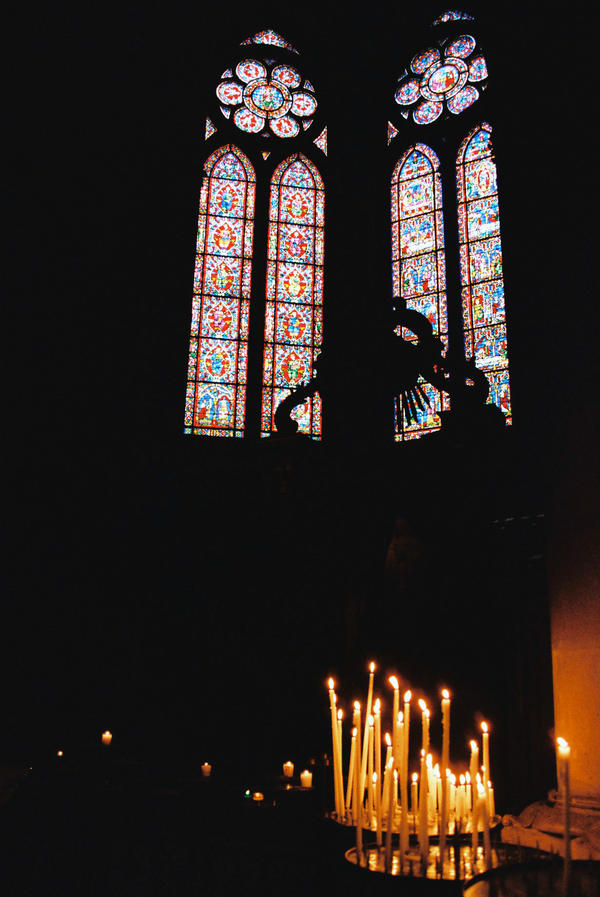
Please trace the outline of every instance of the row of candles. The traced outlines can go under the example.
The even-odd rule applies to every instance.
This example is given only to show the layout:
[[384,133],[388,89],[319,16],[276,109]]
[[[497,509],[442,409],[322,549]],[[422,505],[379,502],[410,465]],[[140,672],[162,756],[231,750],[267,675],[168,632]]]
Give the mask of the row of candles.
[[342,732],[343,711],[338,708],[334,680],[328,679],[332,736],[335,815],[338,821],[356,826],[357,854],[361,854],[363,827],[376,831],[377,845],[382,845],[385,831],[386,869],[391,861],[392,831],[398,832],[401,858],[409,848],[409,827],[416,833],[423,862],[427,861],[431,826],[439,837],[440,866],[443,870],[447,837],[452,832],[471,832],[473,849],[477,849],[480,830],[483,834],[486,865],[491,865],[490,820],[495,814],[494,793],[490,775],[489,727],[484,721],[481,725],[482,737],[481,749],[483,764],[479,763],[480,749],[475,739],[470,742],[471,754],[468,772],[458,777],[449,768],[451,694],[444,688],[441,699],[442,725],[441,763],[434,765],[430,745],[429,729],[431,713],[424,700],[420,699],[422,744],[420,754],[420,771],[412,774],[410,781],[410,802],[408,771],[412,693],[408,689],[404,694],[403,712],[400,708],[400,684],[394,675],[387,679],[393,690],[392,732],[385,735],[386,755],[382,756],[383,742],[381,732],[381,701],[373,699],[375,664],[369,664],[369,681],[364,725],[359,701],[354,702],[350,751],[344,790]]

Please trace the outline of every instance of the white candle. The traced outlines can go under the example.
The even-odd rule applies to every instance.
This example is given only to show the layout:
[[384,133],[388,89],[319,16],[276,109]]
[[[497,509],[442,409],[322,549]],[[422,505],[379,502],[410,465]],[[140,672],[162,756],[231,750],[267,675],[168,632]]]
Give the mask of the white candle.
[[[361,759],[361,706],[359,701],[355,701],[353,709],[353,725],[356,730],[356,750],[355,765],[353,771],[354,778],[358,775],[360,779]],[[359,792],[355,789],[353,783],[352,794],[352,801],[353,813],[357,814],[357,806],[355,802],[355,795]],[[359,779],[357,779],[357,787],[358,789]],[[358,774],[356,770],[358,767]]]
[[342,816],[344,816],[345,808],[343,786],[343,761],[342,738],[342,729],[343,711],[340,709],[337,710],[337,725],[338,753],[336,771],[338,779],[338,792],[340,796],[341,812]]
[[450,692],[445,688],[442,692],[442,699],[441,703],[442,711],[442,757],[441,768],[442,772],[441,797],[440,852],[440,863],[442,878],[443,876],[444,860],[446,845],[446,840],[448,825],[448,797],[447,778],[446,771],[449,765],[450,716]]
[[288,778],[292,778],[294,773],[294,765],[292,761],[288,761],[283,764],[283,773],[284,777]]
[[393,808],[392,789],[394,785],[394,764],[393,755],[390,755],[389,759],[386,763],[384,782],[384,787],[385,803],[387,807],[387,825],[385,847],[385,871],[388,872],[391,866],[392,844],[393,820]]
[[[360,763],[360,751],[358,748],[355,753],[354,786],[353,804],[355,812],[356,842],[357,863],[362,865],[362,795],[359,788],[361,768]],[[358,743],[359,735],[357,730],[357,745]]]
[[489,746],[489,728],[487,722],[483,721],[481,724],[482,736],[482,742],[483,764],[485,766],[487,773],[487,778],[491,779]]
[[366,712],[360,771],[359,786],[360,802],[362,805],[365,787],[367,770],[369,730],[368,721],[371,715],[375,666],[375,662],[371,662],[369,666],[370,671]]
[[429,850],[428,827],[428,779],[425,753],[422,749],[421,756],[420,791],[419,792],[419,841],[422,863],[426,866]]
[[419,703],[422,713],[422,749],[425,753],[425,756],[429,751],[429,721],[430,713],[424,700],[420,698]]
[[495,815],[495,805],[494,790],[491,781],[488,781],[488,787],[487,791],[488,797],[488,812],[491,820]]
[[201,773],[203,777],[210,777],[212,769],[212,765],[207,762],[204,762],[201,766]]
[[462,824],[463,818],[466,812],[466,782],[465,775],[461,774],[459,777],[459,785],[457,789],[456,800],[456,813],[455,818],[458,831],[462,830]]
[[570,822],[570,746],[566,740],[560,737],[557,739],[558,755],[558,781],[563,800],[564,847],[563,888],[563,894],[568,896],[570,885],[571,849]]
[[372,715],[368,717],[368,727],[367,725],[368,737],[367,753],[368,761],[368,777],[367,800],[367,805],[368,825],[371,829],[372,820],[372,816],[374,808],[373,799],[373,791],[372,786],[374,770],[374,718]]
[[311,771],[304,769],[300,774],[300,778],[301,786],[305,788],[312,788],[312,781],[313,775]]
[[388,778],[389,780],[388,769],[389,765],[393,764],[392,741],[389,733],[385,733],[384,739],[386,743],[386,755],[384,767],[384,778],[382,792],[382,818],[388,816],[388,822],[389,820],[388,789]]
[[111,743],[113,738],[112,733],[108,730],[106,730],[106,731],[102,733],[101,738],[102,744],[108,747]]
[[381,847],[382,841],[382,827],[381,810],[380,787],[379,779],[377,772],[373,772],[373,780],[374,803],[376,826],[376,837],[377,845]]
[[483,784],[478,783],[478,816],[481,816],[483,823],[484,849],[484,857],[486,870],[491,868],[491,847],[489,823],[489,819],[487,809],[486,793]]
[[477,852],[479,839],[478,835],[479,823],[479,808],[478,791],[480,783],[479,778],[479,774],[477,774],[472,784],[472,863],[474,867],[477,859]]
[[379,698],[375,701],[374,710],[374,753],[375,771],[377,775],[377,791],[381,797],[381,791],[382,779],[381,772],[382,766],[381,759],[381,703]]
[[392,731],[394,744],[397,739],[397,722],[399,710],[399,684],[398,679],[394,676],[390,676],[388,680],[394,689],[392,719]]
[[352,731],[352,736],[350,754],[346,798],[346,812],[350,812],[351,801],[354,784],[354,777],[356,762],[357,729],[355,725]]
[[416,821],[418,810],[418,773],[413,773],[411,783],[411,799],[412,811]]

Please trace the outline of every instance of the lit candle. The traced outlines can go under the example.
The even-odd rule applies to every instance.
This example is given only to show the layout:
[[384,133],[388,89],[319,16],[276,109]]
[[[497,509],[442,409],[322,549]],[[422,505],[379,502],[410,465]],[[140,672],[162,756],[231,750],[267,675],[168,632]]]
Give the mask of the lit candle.
[[456,812],[455,816],[457,831],[462,830],[462,821],[466,811],[466,779],[464,774],[459,775],[459,785],[457,789],[456,800]]
[[304,769],[300,774],[300,778],[301,786],[305,788],[312,788],[312,781],[313,775],[311,771]]
[[368,761],[368,778],[369,786],[367,789],[367,803],[368,825],[371,829],[372,819],[372,814],[374,809],[372,784],[374,771],[374,718],[372,715],[368,717],[368,745],[367,749]]
[[465,776],[466,783],[465,794],[465,814],[467,818],[467,830],[470,820],[472,823],[472,791],[470,774],[468,771]]
[[568,895],[569,891],[570,883],[571,849],[570,822],[570,772],[569,765],[571,749],[567,741],[560,737],[557,738],[558,756],[558,779],[559,787],[562,793],[563,803],[564,847],[563,890],[563,895]]
[[377,845],[381,847],[382,841],[382,829],[381,810],[380,789],[380,785],[377,772],[374,772],[372,780],[373,784],[374,803],[376,826],[376,837]]
[[403,813],[401,824],[401,847],[406,851],[409,846],[408,819],[408,774],[409,752],[410,712],[411,691],[407,690],[404,694],[403,733],[402,758],[402,767],[400,771],[400,788],[402,805],[406,807],[406,812]]
[[384,767],[384,777],[382,793],[382,816],[384,817],[389,814],[388,795],[388,781],[389,777],[388,772],[388,767],[391,762],[393,765],[392,741],[389,733],[385,733],[384,739],[386,743],[386,755]]
[[367,769],[369,731],[368,721],[371,715],[373,692],[374,675],[375,669],[375,663],[371,662],[369,666],[370,671],[366,712],[360,771],[359,786],[360,803],[362,805],[365,788]]
[[[355,766],[353,770],[354,778],[357,774],[356,769],[356,764],[358,767],[358,775],[360,779],[361,757],[361,706],[359,701],[355,701],[353,709],[353,725],[356,730],[356,749]],[[357,814],[357,807],[353,796],[358,793],[353,784],[352,793],[352,801],[353,813]],[[357,788],[358,784],[359,779],[357,779]]]
[[426,755],[429,751],[429,719],[430,715],[426,704],[424,700],[420,698],[419,703],[422,713],[422,749]]
[[478,835],[479,825],[479,803],[478,794],[480,782],[479,774],[477,773],[472,783],[472,863],[474,867],[477,859],[477,852],[479,839]]
[[333,678],[329,678],[328,683],[329,691],[331,722],[333,762],[333,774],[334,794],[335,810],[338,821],[342,814],[342,803],[343,797],[339,791],[339,778],[336,772],[339,754],[338,749],[338,733],[336,709],[336,696],[334,690],[334,682]]
[[374,753],[375,771],[377,775],[377,785],[378,793],[381,794],[382,777],[381,772],[382,765],[381,760],[381,703],[379,698],[375,701],[374,710]]
[[441,816],[440,839],[440,863],[442,878],[443,876],[444,862],[448,824],[448,782],[446,772],[449,765],[450,716],[450,694],[447,689],[443,689],[441,705],[442,709],[442,757],[441,768],[443,772],[441,784]]
[[483,764],[485,766],[487,773],[487,778],[491,779],[489,746],[489,728],[487,722],[483,721],[481,724],[482,736],[482,742]]
[[412,811],[415,823],[417,818],[418,812],[418,773],[413,773],[411,781],[411,799]]
[[211,776],[212,766],[208,762],[204,762],[201,766],[201,772],[202,776],[207,778]]
[[472,802],[474,808],[476,804],[476,780],[479,770],[479,749],[476,741],[470,740],[470,746],[471,752],[469,769],[471,782],[473,790],[473,795]]
[[[360,776],[361,770],[360,751],[358,748],[355,753],[355,760],[353,798],[353,805],[355,809],[356,845],[357,863],[362,865],[362,806],[363,798],[360,789]],[[358,744],[359,735],[358,730],[356,734],[357,744]]]
[[391,866],[392,844],[393,820],[393,806],[392,789],[394,786],[394,765],[393,754],[390,753],[386,763],[384,781],[384,790],[385,802],[387,809],[387,824],[385,846],[385,871],[389,872]]
[[58,750],[57,753],[57,757],[62,758],[63,756],[63,752],[62,750]]
[[388,681],[392,686],[394,690],[392,718],[393,732],[393,736],[394,744],[397,740],[397,724],[399,709],[399,684],[398,679],[394,676],[390,676]]
[[343,760],[342,737],[342,729],[343,711],[339,708],[337,711],[337,726],[338,752],[336,772],[338,779],[338,792],[340,796],[341,812],[343,817],[345,809],[343,786]]
[[294,773],[294,765],[292,761],[288,761],[283,764],[283,773],[284,777],[288,778],[292,778]]
[[354,775],[356,762],[357,729],[355,725],[352,731],[352,736],[350,754],[346,798],[346,813],[350,811],[351,802],[354,786]]
[[113,738],[112,733],[108,730],[106,730],[106,731],[102,733],[101,740],[103,745],[108,746],[111,744]]
[[428,778],[425,752],[422,749],[421,756],[420,791],[419,792],[419,843],[421,854],[422,864],[426,866],[429,850],[428,827]]
[[488,799],[488,811],[489,815],[492,820],[495,815],[495,805],[494,790],[491,781],[488,781],[488,787],[487,791]]

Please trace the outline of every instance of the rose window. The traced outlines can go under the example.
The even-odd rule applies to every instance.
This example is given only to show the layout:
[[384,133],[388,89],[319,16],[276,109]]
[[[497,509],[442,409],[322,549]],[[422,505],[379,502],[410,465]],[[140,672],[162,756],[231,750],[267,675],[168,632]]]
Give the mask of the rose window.
[[237,65],[234,74],[230,69],[223,73],[223,78],[216,90],[217,96],[222,104],[221,111],[226,118],[232,117],[237,128],[250,133],[268,135],[269,131],[279,137],[294,137],[299,133],[301,124],[305,131],[310,126],[317,104],[312,85],[309,81],[303,81],[298,71],[290,66],[278,64],[269,69],[267,64],[254,60],[244,60]]
[[395,95],[395,102],[404,108],[401,114],[407,119],[412,106],[412,118],[418,124],[428,124],[439,118],[445,107],[453,114],[458,114],[473,104],[480,96],[479,90],[473,85],[477,82],[482,90],[486,88],[488,74],[485,59],[476,49],[476,39],[464,34],[447,44],[443,54],[436,48],[430,48],[416,55],[410,63],[411,72],[403,76]]

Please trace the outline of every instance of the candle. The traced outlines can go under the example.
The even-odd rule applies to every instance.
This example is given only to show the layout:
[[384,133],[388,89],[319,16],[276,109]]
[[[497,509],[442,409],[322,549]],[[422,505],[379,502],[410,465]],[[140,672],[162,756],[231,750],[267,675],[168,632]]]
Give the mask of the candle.
[[484,847],[484,857],[486,870],[491,868],[491,848],[489,822],[487,807],[486,794],[484,786],[479,782],[477,787],[478,795],[478,817],[482,817],[483,823]]
[[385,804],[387,808],[387,825],[385,847],[385,871],[389,872],[391,864],[393,823],[393,806],[392,789],[394,785],[394,765],[393,754],[390,753],[389,757],[386,761],[384,780],[384,790]]
[[[360,778],[361,768],[360,751],[358,748],[355,753],[355,760],[353,798],[353,803],[355,811],[356,843],[357,863],[362,865],[362,794],[360,791]],[[359,735],[357,730],[356,734],[357,744]]]
[[106,730],[106,731],[102,733],[101,738],[102,744],[108,747],[111,743],[113,738],[112,733],[108,730]]
[[441,706],[442,708],[442,727],[443,731],[442,740],[442,757],[441,768],[443,772],[441,787],[441,809],[440,846],[440,863],[442,878],[443,876],[444,860],[448,822],[448,785],[446,771],[449,765],[450,714],[450,694],[447,689],[443,689]]
[[426,755],[429,751],[429,721],[430,713],[424,700],[420,698],[419,703],[422,713],[422,749]]
[[252,796],[253,801],[255,801],[258,803],[262,802],[264,800],[264,796],[263,793],[259,792],[254,792]]
[[[351,801],[354,788],[354,776],[356,761],[357,728],[355,725],[352,731],[352,736],[350,754],[346,798],[346,812],[348,813],[350,810]],[[356,813],[356,808],[353,809]]]
[[436,777],[431,754],[427,754],[426,759],[427,786],[428,798],[428,811],[429,817],[435,821],[437,786]]
[[381,775],[381,704],[379,698],[375,701],[374,710],[374,755],[375,771],[377,775],[377,788],[379,793],[381,793],[382,778]]
[[338,761],[335,770],[338,780],[338,785],[337,785],[341,807],[341,815],[344,816],[345,807],[343,789],[343,771],[342,773],[343,763],[342,736],[342,729],[343,711],[340,709],[337,710],[337,721],[338,755],[337,759]]
[[283,773],[284,777],[288,778],[292,778],[294,773],[294,765],[292,761],[288,761],[283,764]]
[[571,849],[570,824],[570,772],[569,765],[571,749],[567,741],[560,737],[557,738],[558,756],[558,780],[559,788],[562,794],[563,804],[564,846],[563,891],[563,895],[568,895],[570,884]]
[[339,791],[339,778],[336,771],[339,753],[338,750],[338,732],[336,708],[336,696],[334,690],[334,682],[333,678],[329,678],[328,683],[329,691],[331,722],[333,762],[333,774],[334,794],[335,810],[338,821],[342,814],[342,803],[343,797]]
[[398,679],[394,676],[390,676],[388,680],[392,686],[394,690],[392,715],[393,733],[393,741],[396,742],[397,738],[397,724],[399,709],[399,684]]
[[373,782],[374,804],[376,827],[376,837],[377,845],[381,847],[382,841],[382,828],[381,811],[380,788],[379,778],[377,772],[374,772],[372,780]]
[[406,812],[403,813],[401,824],[401,837],[402,841],[401,846],[406,851],[409,846],[408,819],[408,774],[409,752],[410,707],[410,703],[412,695],[409,689],[404,694],[403,733],[402,756],[402,766],[400,772],[400,787],[402,804],[406,807]]
[[387,732],[384,737],[386,744],[386,755],[384,767],[384,778],[382,792],[382,816],[389,814],[388,795],[388,781],[389,777],[388,772],[388,767],[391,763],[393,766],[393,758],[391,736]]
[[57,757],[59,757],[59,758],[63,757],[63,752],[62,750],[58,750],[57,753]]
[[478,798],[479,776],[478,773],[472,783],[472,863],[474,867],[477,859],[477,853],[479,838],[478,839],[479,819],[479,802]]
[[479,769],[479,749],[476,741],[472,740],[471,739],[470,744],[471,753],[469,770],[470,774],[470,780],[473,791],[472,804],[474,809],[476,805],[476,780]]
[[364,733],[360,770],[359,789],[360,802],[362,806],[365,787],[367,768],[368,751],[369,729],[368,721],[371,714],[375,663],[371,662],[369,666],[370,671]]
[[419,794],[419,842],[422,864],[426,867],[429,849],[428,830],[428,820],[427,816],[428,812],[428,797],[427,793],[428,787],[428,781],[426,761],[426,756],[424,750],[421,750],[421,757],[420,789]]
[[491,820],[495,815],[495,805],[494,790],[491,781],[488,781],[488,812]]
[[467,829],[470,819],[472,823],[472,791],[470,774],[468,771],[465,776],[466,781],[465,798],[465,814],[467,818]]
[[201,767],[201,772],[202,776],[207,778],[211,776],[212,766],[208,762],[204,762]]
[[462,821],[466,811],[466,779],[464,774],[459,775],[459,784],[456,795],[456,805],[455,824],[458,832],[462,829]]
[[300,778],[301,786],[305,788],[312,788],[312,781],[313,775],[311,771],[304,769],[300,774]]
[[491,780],[489,747],[489,728],[487,722],[483,721],[481,724],[482,736],[482,742],[483,764],[486,769],[488,778]]
[[368,717],[368,724],[367,728],[368,734],[368,744],[367,748],[368,766],[368,778],[369,786],[367,789],[367,805],[368,825],[371,829],[372,815],[374,809],[372,784],[374,771],[374,718],[372,715]]
[[417,816],[418,812],[418,773],[413,773],[411,781],[411,802],[413,815],[416,821]]
[[[358,775],[360,778],[361,758],[361,706],[359,701],[355,701],[353,711],[353,725],[356,729],[356,760],[358,767]],[[352,794],[352,799],[353,813],[357,814],[357,806],[354,797],[356,791],[353,783]],[[356,763],[353,772],[354,777],[356,777]]]

